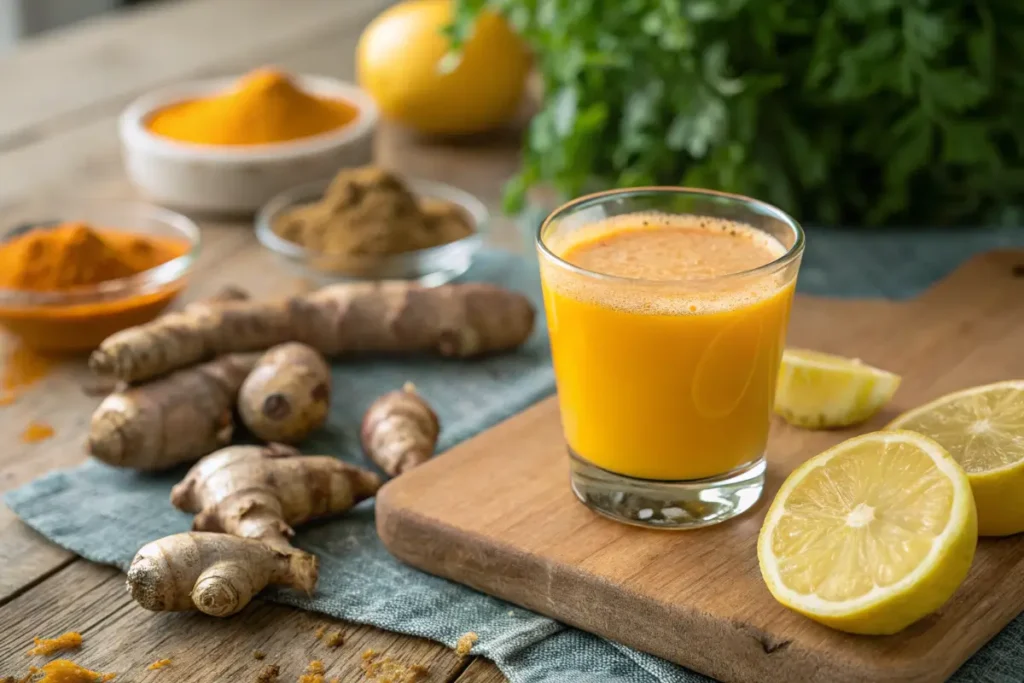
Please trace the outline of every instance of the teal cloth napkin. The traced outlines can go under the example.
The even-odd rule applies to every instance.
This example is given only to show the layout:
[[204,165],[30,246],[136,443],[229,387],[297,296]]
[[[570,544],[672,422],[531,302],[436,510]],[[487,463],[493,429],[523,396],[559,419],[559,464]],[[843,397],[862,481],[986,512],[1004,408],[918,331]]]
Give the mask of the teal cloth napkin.
[[[317,594],[310,598],[274,589],[265,594],[270,600],[453,645],[462,634],[472,630],[481,637],[474,652],[492,659],[514,683],[693,683],[711,680],[668,662],[560,624],[552,620],[400,564],[386,552],[375,533],[373,503],[368,500],[346,517],[302,527],[295,543],[320,557],[321,573]],[[471,362],[424,360],[394,360],[337,365],[334,369],[335,397],[327,429],[303,448],[307,452],[330,452],[352,462],[364,462],[358,443],[358,428],[363,411],[375,397],[411,379],[438,410],[443,427],[439,449],[444,450],[515,413],[554,390],[542,315],[533,339],[517,353]],[[126,569],[136,550],[150,540],[189,529],[191,517],[170,507],[168,493],[183,472],[149,477],[91,462],[72,470],[52,473],[6,495],[6,502],[22,520],[56,543],[88,559]],[[972,253],[990,248],[1024,245],[1024,230],[850,232],[811,228],[800,283],[802,291],[829,295],[902,297],[914,295],[947,273]],[[1024,676],[1024,617],[1019,617],[953,676],[958,683],[1020,683]],[[526,293],[541,310],[536,261],[491,250],[481,255],[466,279],[491,281]]]

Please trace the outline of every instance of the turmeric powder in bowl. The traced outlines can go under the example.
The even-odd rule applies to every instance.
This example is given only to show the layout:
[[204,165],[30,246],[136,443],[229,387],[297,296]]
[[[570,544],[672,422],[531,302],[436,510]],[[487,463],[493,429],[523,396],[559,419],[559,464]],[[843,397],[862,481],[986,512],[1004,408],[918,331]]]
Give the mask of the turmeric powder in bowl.
[[217,146],[260,145],[289,142],[331,132],[352,123],[360,113],[356,106],[343,100],[323,97],[302,91],[288,75],[275,69],[263,68],[251,72],[242,78],[233,90],[208,97],[180,102],[157,110],[145,121],[149,132],[177,141],[194,144]]
[[24,231],[18,228],[0,240],[0,325],[31,349],[47,352],[89,351],[115,331],[151,320],[168,306],[181,289],[198,250],[199,234],[197,226],[181,215],[144,205],[129,204],[111,207],[101,206],[82,207],[66,215],[85,215],[90,222],[61,222]]

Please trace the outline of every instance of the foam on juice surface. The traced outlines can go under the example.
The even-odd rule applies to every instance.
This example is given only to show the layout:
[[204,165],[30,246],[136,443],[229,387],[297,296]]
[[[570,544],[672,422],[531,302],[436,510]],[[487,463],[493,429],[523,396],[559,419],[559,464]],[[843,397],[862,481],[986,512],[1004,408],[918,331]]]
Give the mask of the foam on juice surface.
[[567,262],[591,272],[629,279],[635,282],[601,280],[570,272],[556,273],[554,265],[545,270],[550,286],[567,295],[637,312],[667,314],[693,314],[740,307],[771,296],[793,279],[777,273],[741,274],[777,260],[787,252],[786,247],[774,237],[749,225],[728,220],[699,216],[637,213],[613,217],[580,229],[548,245],[552,251]]

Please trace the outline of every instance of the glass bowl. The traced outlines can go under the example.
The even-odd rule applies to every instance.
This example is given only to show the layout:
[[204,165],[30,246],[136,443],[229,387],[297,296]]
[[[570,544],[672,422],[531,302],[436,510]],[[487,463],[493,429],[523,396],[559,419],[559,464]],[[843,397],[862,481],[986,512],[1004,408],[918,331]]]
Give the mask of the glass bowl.
[[384,280],[408,280],[427,286],[435,286],[449,282],[468,270],[476,253],[481,247],[488,214],[485,205],[472,194],[443,183],[417,179],[403,179],[410,191],[418,197],[447,201],[461,208],[470,219],[474,232],[467,237],[439,246],[390,255],[355,257],[317,252],[280,237],[273,231],[272,226],[280,213],[292,207],[321,199],[331,181],[325,180],[298,186],[282,193],[271,200],[259,213],[256,220],[256,235],[261,244],[279,256],[293,273],[320,286],[333,283]]
[[182,255],[148,270],[126,277],[64,291],[40,292],[0,288],[0,325],[26,345],[40,351],[57,353],[90,351],[113,332],[150,321],[166,308],[184,287],[200,250],[200,231],[192,221],[178,213],[143,203],[83,201],[58,204],[47,203],[44,208],[0,212],[0,242],[4,242],[35,228],[43,228],[65,222],[85,222],[100,229],[181,240],[187,248]]

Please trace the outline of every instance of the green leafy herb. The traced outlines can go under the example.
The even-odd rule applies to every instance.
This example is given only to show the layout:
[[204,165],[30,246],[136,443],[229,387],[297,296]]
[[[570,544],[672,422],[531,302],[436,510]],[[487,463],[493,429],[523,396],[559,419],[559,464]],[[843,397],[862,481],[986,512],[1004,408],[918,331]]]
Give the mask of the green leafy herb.
[[775,203],[805,221],[850,224],[974,224],[1018,219],[1024,193],[1024,3],[1014,0],[576,0],[458,0],[450,33],[456,45],[468,34],[479,11],[502,12],[532,47],[544,84],[543,106],[530,126],[521,174],[510,183],[505,197],[510,210],[521,206],[528,187],[544,182],[571,196],[595,186],[683,184],[740,192]]

